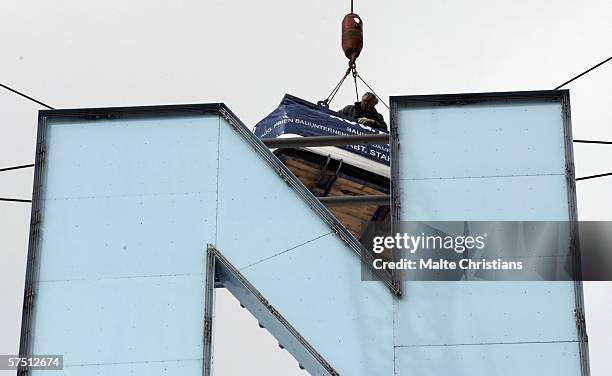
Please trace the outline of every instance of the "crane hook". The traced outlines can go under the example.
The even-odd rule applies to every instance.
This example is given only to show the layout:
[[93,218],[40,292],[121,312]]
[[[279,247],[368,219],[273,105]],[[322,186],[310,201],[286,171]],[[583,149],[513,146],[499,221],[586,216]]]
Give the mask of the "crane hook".
[[356,60],[360,53],[363,47],[363,23],[359,15],[352,12],[345,16],[342,22],[342,48],[346,57],[349,59],[349,68],[356,68]]

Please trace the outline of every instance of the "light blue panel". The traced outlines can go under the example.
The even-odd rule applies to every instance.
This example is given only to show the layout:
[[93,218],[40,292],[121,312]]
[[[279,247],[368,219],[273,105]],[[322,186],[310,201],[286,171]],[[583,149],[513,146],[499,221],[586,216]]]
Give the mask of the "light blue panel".
[[573,282],[480,282],[465,281],[461,282],[406,282],[403,286],[403,296],[396,306],[396,321],[395,344],[407,346],[475,344],[486,343],[544,342],[572,341],[577,339],[574,310]]
[[401,202],[400,214],[403,221],[528,221],[560,221],[568,219],[568,200],[565,186],[566,180],[565,175],[550,175],[546,176],[527,176],[451,179],[405,180],[401,180],[400,198]]
[[95,376],[118,375],[158,375],[163,376],[186,375],[202,375],[202,359],[183,359],[178,361],[157,361],[127,364],[92,365],[84,366],[72,366],[66,367],[62,370],[53,371],[49,370],[36,370],[30,371],[32,375],[39,376]]
[[205,248],[204,239],[215,239],[215,219],[216,191],[199,194],[119,197],[45,201],[43,229],[44,239],[40,260],[39,280],[53,280],[195,273],[202,273],[202,266],[205,261]]
[[[347,249],[344,243],[335,235],[329,235],[252,266],[239,270],[269,301],[341,375],[393,375],[393,358],[392,301],[394,297],[380,281],[367,282],[361,281],[360,260]],[[248,243],[243,246],[248,250]]]
[[93,364],[134,363],[152,361],[202,358],[203,304],[204,277],[200,275],[158,277],[154,276],[101,279],[73,280],[57,282],[42,282],[37,285],[39,293],[35,328],[35,339],[32,350],[32,354],[63,354],[65,366]]
[[[223,125],[220,130],[219,165],[219,195],[217,247],[238,269],[330,233],[332,230],[296,191],[286,184],[262,157],[257,155],[249,143],[240,137],[235,130],[228,125]],[[351,252],[346,247],[336,252]],[[276,158],[270,153],[269,158]]]
[[564,174],[564,141],[560,102],[541,103],[488,103],[458,106],[418,107],[399,111],[398,120],[400,127],[401,146],[400,161],[403,179],[530,175],[553,174]]
[[164,193],[181,194],[215,190],[216,180],[202,173],[215,171],[217,165],[218,115],[204,114],[200,116],[172,116],[118,119],[114,120],[50,120],[47,131],[46,170],[45,198],[101,197],[135,195],[140,196]]
[[[404,221],[567,221],[570,217],[566,157],[565,142],[564,119],[560,101],[500,99],[499,95],[493,102],[472,103],[468,100],[463,106],[447,105],[442,101],[429,105],[404,105],[397,103],[397,126],[399,133],[399,162],[400,219]],[[403,297],[395,302],[395,340],[396,349],[396,375],[580,375],[578,336],[574,314],[576,308],[575,285],[571,282],[406,282],[403,286]]]
[[106,374],[113,373],[146,375],[181,374],[201,375],[203,350],[204,282],[206,243],[214,241],[216,230],[217,163],[219,118],[217,114],[196,116],[171,115],[151,110],[147,115],[127,116],[112,120],[80,120],[52,117],[47,126],[45,170],[40,208],[41,226],[37,254],[37,280],[33,281],[36,295],[31,342],[32,354],[64,354],[65,374]]
[[395,376],[439,376],[443,375],[464,376],[517,376],[574,376],[580,374],[580,361],[578,344],[574,342],[564,343],[534,343],[496,344],[465,346],[402,347],[396,349],[396,356],[397,362]]

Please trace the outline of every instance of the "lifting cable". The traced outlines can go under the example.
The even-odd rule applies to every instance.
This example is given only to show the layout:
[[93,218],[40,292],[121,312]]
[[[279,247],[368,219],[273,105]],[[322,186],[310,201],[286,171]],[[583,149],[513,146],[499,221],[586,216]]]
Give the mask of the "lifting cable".
[[576,143],[580,143],[595,144],[612,145],[612,142],[610,141],[592,140],[578,140],[574,139],[573,142]]
[[36,99],[21,92],[8,86],[1,83],[0,82],[0,87],[5,89],[13,93],[25,98],[29,100],[45,107],[48,109],[54,109],[54,108],[40,101],[36,100]]
[[339,90],[349,74],[351,72],[354,80],[356,99],[357,103],[360,100],[359,97],[357,79],[358,79],[369,89],[371,93],[375,95],[378,100],[388,109],[390,109],[388,105],[374,90],[362,77],[356,70],[355,63],[350,67],[349,67],[343,76],[338,83],[332,90],[325,100],[319,101],[317,103],[325,107],[329,108],[329,105]]
[[12,166],[13,167],[0,168],[0,172],[15,170],[20,169],[29,168],[34,167],[34,164],[26,164],[28,165]]
[[326,99],[322,101],[319,101],[316,103],[325,107],[329,108],[329,105],[335,96],[345,80],[351,71],[352,67],[349,67],[344,75],[338,83],[332,90]]
[[19,202],[30,203],[33,201],[31,200],[24,199],[6,198],[0,198],[0,201],[11,202]]
[[366,86],[378,99],[387,109],[391,109],[390,108],[374,90],[365,82],[361,76],[357,73],[356,75]]
[[355,91],[356,97],[356,102],[358,102],[360,101],[358,91],[357,82],[357,78],[358,74],[355,68],[352,69],[352,73],[354,80]]
[[567,81],[554,88],[554,90],[557,90],[570,83],[583,76],[610,61],[612,61],[612,56],[611,56],[597,64],[583,72],[574,77]]
[[603,177],[612,176],[612,172],[608,173],[606,173],[594,175],[577,178],[575,180],[577,181],[586,180],[590,179]]

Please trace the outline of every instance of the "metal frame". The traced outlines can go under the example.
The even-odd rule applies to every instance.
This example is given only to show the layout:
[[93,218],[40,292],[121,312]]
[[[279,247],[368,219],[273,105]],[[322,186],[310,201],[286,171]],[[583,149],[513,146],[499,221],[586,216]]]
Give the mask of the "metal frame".
[[207,376],[212,374],[213,332],[214,324],[213,320],[214,312],[214,289],[218,287],[218,284],[216,274],[216,265],[217,257],[215,248],[207,244],[205,274],[205,290],[204,294],[205,298],[204,305],[204,322],[203,345],[203,375]]
[[[47,124],[50,119],[65,118],[78,118],[92,121],[101,120],[155,116],[174,116],[200,114],[216,114],[225,119],[238,133],[264,160],[330,227],[349,247],[361,260],[369,260],[372,256],[334,216],[300,181],[288,168],[271,153],[267,146],[260,140],[221,102],[211,104],[194,104],[174,105],[76,109],[44,110],[39,111],[35,159],[30,228],[22,316],[22,321],[19,354],[24,357],[30,355],[30,346],[32,331],[32,320],[35,307],[36,293],[34,285],[38,272],[39,265],[38,260],[42,199],[46,171],[45,164],[45,154],[47,146]],[[386,273],[374,270],[395,295],[400,293],[390,276]],[[28,370],[20,367],[17,375],[28,375]]]
[[571,112],[569,90],[556,90],[563,93],[561,98],[564,133],[566,168],[567,191],[571,240],[570,247],[570,251],[573,261],[574,288],[575,302],[576,306],[575,311],[575,317],[579,342],[580,362],[582,374],[586,376],[590,375],[590,370],[588,346],[588,338],[586,328],[581,261],[578,224],[575,168],[573,150],[573,140],[571,118]]
[[570,225],[571,247],[570,252],[574,262],[574,279],[575,313],[579,346],[581,371],[583,376],[590,375],[588,356],[588,341],[584,316],[584,305],[577,219],[576,184],[573,153],[573,144],[570,108],[569,90],[546,90],[538,91],[499,92],[485,93],[450,94],[404,96],[394,96],[390,97],[391,126],[390,130],[391,176],[391,224],[392,234],[399,230],[401,200],[400,199],[399,168],[399,156],[400,144],[399,140],[398,107],[425,106],[439,107],[454,105],[467,105],[479,103],[516,103],[539,102],[559,102],[562,107],[563,128],[564,132],[565,170],[567,186],[568,214]]
[[212,315],[214,308],[213,300],[215,284],[216,288],[225,287],[234,295],[241,304],[245,308],[259,321],[261,328],[265,327],[279,342],[279,347],[284,348],[298,361],[299,365],[313,375],[322,375],[335,376],[340,375],[331,365],[269,302],[240,272],[236,267],[232,265],[214,245],[208,244],[206,261],[207,280],[205,293],[206,299],[206,309],[204,343],[204,376],[212,376]]

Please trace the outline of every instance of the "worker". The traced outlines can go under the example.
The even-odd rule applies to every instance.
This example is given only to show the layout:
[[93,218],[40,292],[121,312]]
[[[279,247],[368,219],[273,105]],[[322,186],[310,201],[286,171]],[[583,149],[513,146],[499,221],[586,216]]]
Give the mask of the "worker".
[[387,131],[387,126],[381,114],[376,111],[375,106],[378,102],[376,95],[370,92],[366,92],[362,97],[361,101],[357,102],[353,105],[348,105],[338,112],[348,117],[356,119],[361,124],[377,129]]

